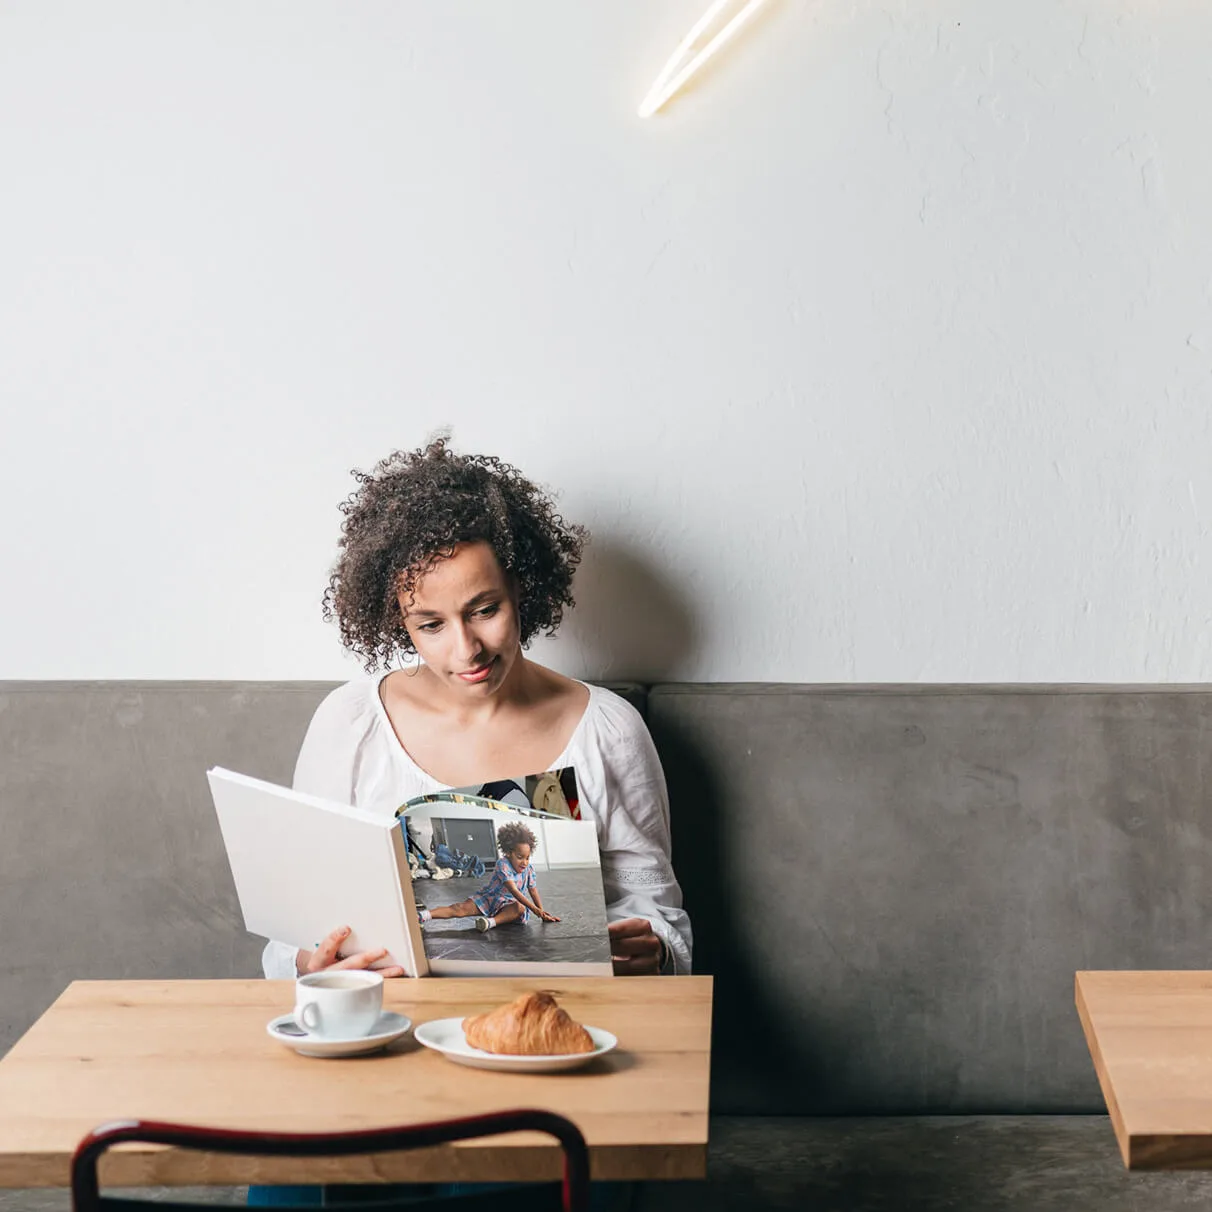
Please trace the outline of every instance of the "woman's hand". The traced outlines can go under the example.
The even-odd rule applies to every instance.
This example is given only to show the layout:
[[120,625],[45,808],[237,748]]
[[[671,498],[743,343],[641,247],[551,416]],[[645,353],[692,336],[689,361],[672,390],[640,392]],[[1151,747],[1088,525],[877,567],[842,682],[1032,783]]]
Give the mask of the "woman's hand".
[[556,923],[560,921],[559,917],[543,909],[538,909],[538,915],[543,922]]
[[299,975],[330,969],[372,969],[378,971],[385,979],[405,976],[404,968],[394,965],[383,965],[388,951],[384,948],[360,952],[347,956],[340,955],[340,947],[350,933],[349,927],[342,927],[333,931],[318,944],[314,951],[299,950],[296,957],[296,969]]
[[653,931],[650,923],[647,919],[631,918],[609,923],[608,929],[610,938],[613,967],[615,975],[654,975],[659,973],[662,948],[661,940]]

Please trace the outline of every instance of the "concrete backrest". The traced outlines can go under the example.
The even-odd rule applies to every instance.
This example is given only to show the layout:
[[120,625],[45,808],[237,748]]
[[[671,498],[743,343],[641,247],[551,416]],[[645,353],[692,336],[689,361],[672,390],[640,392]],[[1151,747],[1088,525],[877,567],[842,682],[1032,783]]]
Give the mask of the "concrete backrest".
[[[1202,688],[869,688],[671,684],[651,688],[646,711],[670,781],[677,867],[695,923],[697,968],[717,976],[713,1103],[717,1110],[793,1114],[1096,1111],[1101,1104],[1072,1006],[1072,972],[1081,967],[1209,967],[1204,904],[1212,884],[1212,850],[1203,769],[1212,693]],[[304,728],[329,683],[0,683],[0,1052],[5,1050],[72,978],[257,975],[260,943],[244,934],[203,775],[213,763],[288,782]]]
[[1205,688],[681,686],[653,687],[647,715],[665,765],[675,809],[675,863],[694,916],[697,962],[717,980],[713,1104],[718,1110],[810,1114],[1099,1111],[1103,1107],[1073,1005],[1073,973],[1080,968],[1212,968],[1207,907],[1212,887],[1212,815],[1209,805],[1212,692]]
[[299,745],[315,707],[331,687],[328,683],[0,683],[0,1052],[5,1051],[72,979],[256,976],[262,943],[245,933],[205,777],[207,767],[218,765],[289,784]]

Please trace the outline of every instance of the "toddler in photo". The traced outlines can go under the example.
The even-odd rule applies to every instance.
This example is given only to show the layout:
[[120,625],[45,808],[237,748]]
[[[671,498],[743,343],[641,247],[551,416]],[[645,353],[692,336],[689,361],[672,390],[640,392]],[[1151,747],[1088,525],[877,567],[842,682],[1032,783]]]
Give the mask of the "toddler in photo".
[[482,932],[510,922],[528,922],[532,913],[545,922],[559,922],[559,918],[544,909],[531,860],[538,843],[532,831],[521,821],[512,821],[498,828],[496,838],[502,857],[496,862],[490,881],[470,898],[452,905],[420,910],[418,915],[422,925],[432,920],[476,916],[475,928]]

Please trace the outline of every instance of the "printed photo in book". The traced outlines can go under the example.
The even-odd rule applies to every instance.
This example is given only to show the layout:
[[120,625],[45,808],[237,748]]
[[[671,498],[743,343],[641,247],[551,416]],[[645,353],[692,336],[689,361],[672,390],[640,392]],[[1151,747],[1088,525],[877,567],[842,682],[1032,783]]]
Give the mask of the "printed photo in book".
[[431,971],[449,973],[471,971],[472,964],[611,965],[599,851],[593,822],[581,819],[575,769],[567,768],[417,797],[400,809],[423,948]]

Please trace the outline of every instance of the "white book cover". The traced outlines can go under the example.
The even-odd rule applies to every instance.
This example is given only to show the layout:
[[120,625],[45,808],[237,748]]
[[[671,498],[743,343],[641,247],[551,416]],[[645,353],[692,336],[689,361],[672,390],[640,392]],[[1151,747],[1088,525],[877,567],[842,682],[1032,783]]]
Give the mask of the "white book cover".
[[358,809],[215,767],[207,775],[247,931],[308,950],[335,928],[346,924],[353,930],[344,947],[349,953],[386,946],[391,962],[401,965],[409,975],[425,975],[428,971],[413,903],[405,849],[398,820],[379,818]]
[[415,797],[388,818],[215,767],[207,774],[247,930],[307,950],[339,924],[352,927],[345,952],[387,947],[390,959],[411,975],[611,975],[612,971],[596,827],[580,816],[575,770],[568,768]]

